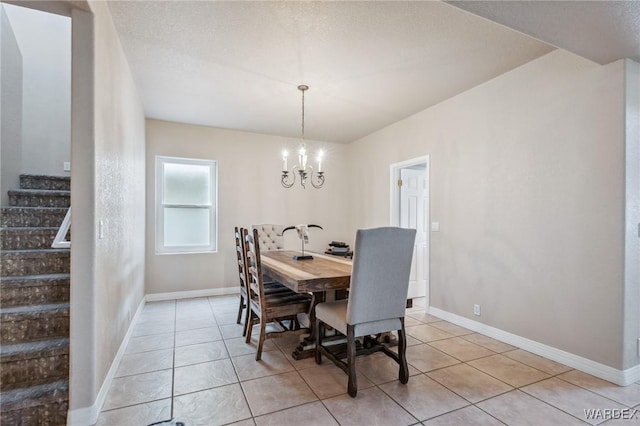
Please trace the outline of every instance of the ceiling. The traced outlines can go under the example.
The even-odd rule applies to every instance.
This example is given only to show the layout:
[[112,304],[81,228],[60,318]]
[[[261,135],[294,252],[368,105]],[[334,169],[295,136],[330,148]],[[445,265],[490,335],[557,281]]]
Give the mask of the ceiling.
[[[299,137],[301,129],[301,95],[297,88],[300,83],[311,86],[305,97],[305,135],[307,139],[348,143],[473,87],[562,46],[565,38],[580,45],[581,35],[564,29],[562,19],[570,20],[571,7],[552,25],[541,24],[555,8],[548,4],[537,20],[523,18],[521,14],[536,15],[529,7],[510,4],[502,11],[501,2],[454,2],[450,4],[437,1],[346,2],[150,1],[109,1],[109,6],[143,103],[146,116],[151,118],[284,136]],[[618,54],[605,47],[608,56],[588,57],[601,63]],[[533,27],[537,39],[522,34]],[[514,20],[518,31],[505,27]],[[499,21],[501,25],[462,9]],[[605,44],[617,42],[609,36]],[[579,54],[581,49],[566,47]],[[631,10],[638,12],[637,2]]]

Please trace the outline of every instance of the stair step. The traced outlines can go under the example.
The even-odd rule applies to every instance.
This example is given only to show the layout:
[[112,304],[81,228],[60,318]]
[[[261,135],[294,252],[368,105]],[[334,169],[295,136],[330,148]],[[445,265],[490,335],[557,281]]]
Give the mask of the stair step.
[[70,207],[70,191],[54,190],[21,189],[20,189],[18,190],[9,190],[8,193],[10,206],[33,207]]
[[68,408],[68,381],[61,380],[56,382],[25,388],[21,388],[3,392],[0,405],[0,417],[2,420],[2,424],[11,425],[66,425],[66,420]]
[[31,342],[35,341],[69,336],[69,303],[55,304],[27,306],[4,308],[0,309],[0,329],[1,333],[0,344],[13,344]]
[[20,177],[20,189],[34,189],[57,190],[61,190],[70,191],[70,176],[52,176],[44,175],[22,174]]
[[17,250],[42,249],[51,248],[51,245],[58,231],[58,228],[50,227],[25,227],[21,228],[0,228],[0,250]]
[[69,301],[70,283],[70,274],[47,274],[45,275],[35,275],[4,277],[0,277],[0,307],[5,308],[10,307],[31,305],[61,303]]
[[54,227],[58,228],[62,223],[68,208],[60,207],[2,207],[0,210],[0,227]]
[[70,249],[40,249],[38,250],[18,250],[4,251],[0,253],[0,276],[4,277],[22,275],[34,275],[68,273],[70,272]]
[[35,342],[7,345],[3,345],[0,349],[1,390],[4,391],[20,387],[33,386],[43,384],[68,378],[69,368],[69,338],[61,338]]

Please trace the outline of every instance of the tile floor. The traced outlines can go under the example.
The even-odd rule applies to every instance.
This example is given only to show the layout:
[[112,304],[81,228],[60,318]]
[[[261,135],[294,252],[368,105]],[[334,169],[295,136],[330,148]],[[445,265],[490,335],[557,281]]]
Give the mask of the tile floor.
[[[151,303],[145,306],[112,384],[99,419],[98,425],[146,425],[173,418],[187,426],[224,424],[253,425],[491,425],[640,424],[640,388],[639,384],[620,387],[431,316],[418,304],[407,310],[408,358],[411,376],[407,386],[397,381],[397,365],[382,353],[358,358],[359,394],[354,400],[346,394],[346,375],[327,361],[318,367],[312,359],[297,361],[290,356],[297,342],[288,339],[275,339],[266,341],[262,361],[255,362],[255,337],[250,345],[244,343],[241,326],[235,323],[238,303],[237,295]],[[585,409],[599,410],[593,419],[586,419]],[[634,419],[606,420],[606,416],[626,416]]]

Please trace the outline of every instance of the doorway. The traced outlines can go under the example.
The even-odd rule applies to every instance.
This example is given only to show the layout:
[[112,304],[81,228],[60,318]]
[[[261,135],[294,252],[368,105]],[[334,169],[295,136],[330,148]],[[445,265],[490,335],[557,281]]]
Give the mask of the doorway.
[[391,226],[416,229],[416,236],[409,284],[408,299],[424,298],[424,306],[428,308],[429,304],[429,204],[429,156],[423,156],[390,165],[390,172],[391,203],[390,210]]

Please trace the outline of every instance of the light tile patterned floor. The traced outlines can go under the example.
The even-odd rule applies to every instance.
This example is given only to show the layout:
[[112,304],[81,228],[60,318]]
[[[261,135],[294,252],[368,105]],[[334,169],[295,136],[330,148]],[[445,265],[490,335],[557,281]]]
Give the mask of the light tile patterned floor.
[[[406,386],[399,383],[397,365],[382,353],[358,358],[359,395],[354,400],[346,394],[346,375],[329,362],[319,366],[311,359],[296,361],[290,356],[297,343],[289,338],[266,341],[261,362],[254,361],[256,337],[250,345],[243,342],[241,326],[235,323],[238,304],[237,295],[172,301],[148,303],[141,314],[104,405],[98,424],[111,426],[146,425],[173,418],[189,426],[226,424],[249,425],[441,425],[507,425],[640,424],[640,388],[639,384],[621,387],[431,316],[418,304],[407,311],[408,357],[411,378]],[[635,419],[604,421],[607,415],[635,415]],[[613,410],[596,412],[595,419],[586,419],[586,409]]]

